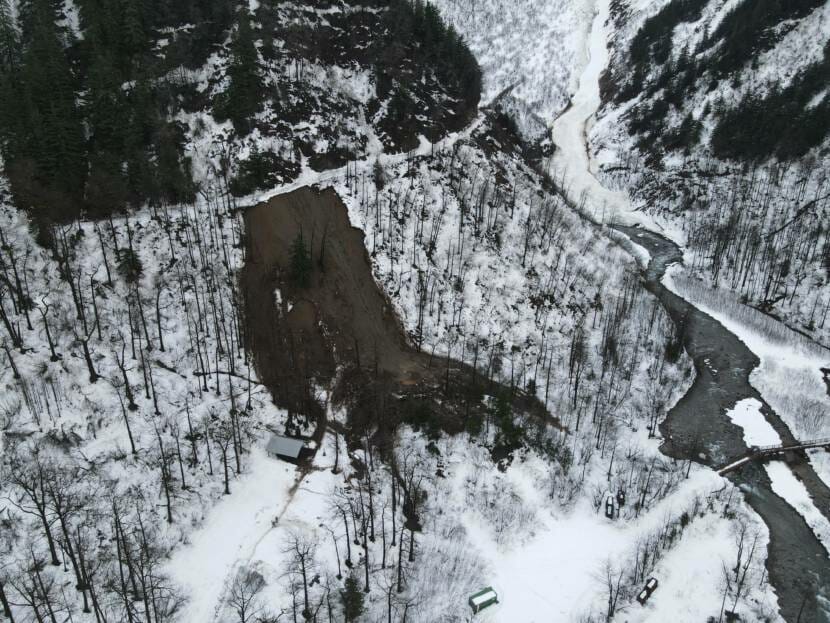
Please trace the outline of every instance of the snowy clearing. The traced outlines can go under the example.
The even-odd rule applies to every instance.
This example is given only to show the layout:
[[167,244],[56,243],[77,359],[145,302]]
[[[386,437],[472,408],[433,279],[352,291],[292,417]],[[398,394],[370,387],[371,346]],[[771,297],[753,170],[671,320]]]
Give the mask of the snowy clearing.
[[762,405],[759,401],[753,398],[749,398],[738,402],[727,414],[732,421],[743,429],[744,437],[747,446],[764,446],[777,445],[781,443],[780,437],[764,417],[760,410]]
[[262,448],[254,447],[251,451],[248,472],[237,479],[233,493],[223,499],[210,511],[204,524],[190,536],[187,543],[175,551],[166,566],[173,578],[181,583],[191,597],[181,617],[185,621],[213,621],[219,615],[228,580],[234,570],[251,557],[258,544],[272,528],[272,521],[283,513],[291,501],[291,488],[295,485],[298,472],[294,466],[267,456]]

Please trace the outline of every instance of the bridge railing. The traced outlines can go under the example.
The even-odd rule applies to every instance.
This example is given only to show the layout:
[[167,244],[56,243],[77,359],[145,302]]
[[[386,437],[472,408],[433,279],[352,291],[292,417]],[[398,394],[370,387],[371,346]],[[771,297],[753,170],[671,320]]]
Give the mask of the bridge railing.
[[782,451],[790,449],[795,449],[815,447],[830,445],[830,437],[812,440],[802,441],[797,441],[793,444],[779,444],[764,446],[754,446],[749,449],[749,454],[761,454],[769,452]]
[[740,467],[751,461],[764,456],[790,450],[806,449],[825,446],[830,447],[830,437],[804,441],[800,441],[793,444],[782,444],[763,446],[753,446],[749,448],[746,453],[736,458],[726,465],[717,470],[719,474],[724,474]]

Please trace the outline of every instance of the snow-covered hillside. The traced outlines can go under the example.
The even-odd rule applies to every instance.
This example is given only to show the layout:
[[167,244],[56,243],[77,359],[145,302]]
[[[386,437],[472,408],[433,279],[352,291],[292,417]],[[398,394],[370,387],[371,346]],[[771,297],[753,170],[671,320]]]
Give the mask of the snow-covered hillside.
[[[15,621],[183,621],[461,621],[470,618],[469,596],[487,585],[496,589],[500,603],[476,616],[482,621],[698,621],[735,612],[745,620],[781,620],[764,568],[769,532],[729,481],[694,463],[664,457],[659,424],[694,379],[680,332],[641,283],[640,266],[607,227],[592,195],[601,186],[592,176],[584,193],[565,181],[565,150],[539,165],[521,131],[553,122],[579,88],[588,95],[569,129],[576,150],[600,84],[579,83],[598,39],[593,1],[440,0],[436,6],[467,40],[483,68],[485,105],[510,89],[498,110],[476,109],[478,90],[466,60],[447,66],[446,53],[464,49],[429,8],[397,2],[258,3],[252,0],[216,41],[202,41],[207,54],[197,67],[178,65],[158,81],[176,95],[164,122],[178,126],[197,193],[180,203],[158,199],[95,221],[85,217],[38,229],[5,186],[0,207],[0,449],[0,604]],[[276,299],[283,311],[308,302],[299,286],[282,290],[279,270],[258,291],[241,292],[246,253],[245,209],[307,186],[334,190],[364,241],[372,276],[398,317],[408,349],[446,366],[446,389],[452,374],[471,376],[461,428],[442,421],[448,390],[427,387],[435,407],[398,422],[387,440],[365,412],[391,419],[404,395],[364,363],[343,364],[329,377],[307,378],[314,410],[285,402],[286,387],[260,384],[245,306]],[[188,24],[159,31],[152,50],[166,68],[206,25]],[[246,70],[260,81],[255,113],[240,121],[229,104]],[[308,451],[295,465],[264,451],[271,432],[303,437]],[[591,134],[608,164],[619,112],[609,104]],[[353,400],[340,383],[351,374],[364,374],[377,392],[371,405]],[[797,486],[778,473],[778,484],[813,522],[821,520]],[[85,3],[64,6],[69,29],[83,41]],[[644,607],[635,599],[649,577],[659,577],[660,588]],[[615,12],[622,34],[642,17]],[[543,415],[513,407],[523,401],[545,406]],[[309,270],[324,281],[322,251]],[[315,331],[332,329],[312,315]]]
[[592,2],[582,0],[556,0],[552,1],[524,0],[516,2],[504,2],[500,0],[438,0],[435,4],[444,16],[462,35],[475,53],[484,73],[484,100],[488,102],[507,89],[520,101],[526,114],[534,114],[544,120],[550,120],[567,106],[571,93],[575,90],[580,68],[587,57],[586,42],[593,15]]
[[[827,399],[821,372],[827,358],[822,348],[810,344],[805,355],[796,334],[763,313],[770,313],[795,330],[825,340],[827,297],[823,256],[826,242],[822,226],[828,198],[825,190],[826,152],[824,136],[824,53],[829,35],[824,1],[790,4],[704,1],[687,2],[573,2],[561,12],[581,10],[591,18],[597,14],[601,31],[569,51],[573,59],[596,43],[596,53],[582,57],[586,71],[572,71],[562,86],[573,99],[565,114],[542,119],[553,127],[554,156],[543,163],[563,193],[589,218],[602,222],[639,223],[666,232],[685,247],[688,275],[673,274],[671,287],[697,306],[720,319],[760,357],[763,363],[752,375],[752,383],[800,438],[826,435],[823,419],[813,415]],[[511,60],[515,50],[532,38],[533,28],[500,29],[497,37],[468,26],[471,21],[455,18],[456,25],[496,67],[516,67],[517,83],[534,72]],[[800,484],[785,484],[776,472],[772,487],[805,517],[819,516],[811,532],[824,539],[828,510],[822,497],[809,512],[801,508]],[[800,122],[790,141],[779,127],[752,127],[754,104],[773,111],[789,106],[784,116]],[[523,47],[542,65],[559,57],[542,45]],[[827,480],[823,452],[811,454],[811,465]],[[488,15],[510,14],[504,2],[486,3]],[[738,296],[714,290],[707,292],[707,283],[736,291]],[[544,89],[523,97],[523,101],[542,101]],[[530,107],[525,114],[545,116],[544,106]],[[550,71],[551,82],[560,82],[560,73]],[[485,84],[500,73],[491,69]],[[742,309],[748,303],[760,309]]]
[[[826,311],[830,303],[825,256],[827,241],[822,225],[828,205],[827,181],[828,143],[825,94],[830,5],[825,2],[798,3],[776,11],[761,9],[751,20],[744,15],[750,3],[716,1],[691,3],[688,15],[671,12],[679,3],[620,3],[615,6],[610,66],[604,105],[590,138],[605,183],[630,193],[635,206],[651,214],[688,246],[689,264],[714,286],[731,289],[752,305],[827,344]],[[651,54],[660,58],[641,72],[633,55],[650,40]],[[737,20],[743,20],[730,38],[723,29]],[[771,123],[765,115],[774,115],[796,126]],[[752,32],[754,43],[740,43]]]

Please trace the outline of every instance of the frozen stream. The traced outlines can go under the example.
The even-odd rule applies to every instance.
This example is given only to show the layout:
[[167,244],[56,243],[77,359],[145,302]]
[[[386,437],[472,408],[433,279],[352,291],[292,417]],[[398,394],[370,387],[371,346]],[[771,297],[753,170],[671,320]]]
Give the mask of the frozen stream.
[[588,151],[587,136],[595,114],[601,103],[599,87],[599,77],[609,61],[605,33],[605,23],[609,16],[609,0],[597,0],[597,13],[593,19],[585,51],[586,65],[580,77],[578,90],[572,98],[569,107],[553,122],[552,137],[557,148],[551,162],[557,180],[561,178],[564,190],[569,198],[594,216],[596,220],[603,222],[613,214],[616,219],[625,218],[628,225],[638,221],[631,215],[627,196],[623,193],[611,190],[602,185],[594,175],[594,164]]

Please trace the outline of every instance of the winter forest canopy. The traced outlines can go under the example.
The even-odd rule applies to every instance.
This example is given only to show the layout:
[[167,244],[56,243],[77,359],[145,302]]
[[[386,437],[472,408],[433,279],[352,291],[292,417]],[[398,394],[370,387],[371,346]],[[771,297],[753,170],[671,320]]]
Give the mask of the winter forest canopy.
[[[78,2],[69,16],[65,6],[52,0],[25,0],[15,7],[7,0],[0,9],[2,40],[2,109],[3,155],[15,200],[32,211],[37,223],[65,222],[84,214],[96,219],[131,205],[191,202],[197,191],[185,145],[185,133],[177,116],[211,104],[217,119],[231,118],[235,131],[243,135],[250,132],[265,101],[278,112],[289,107],[281,101],[288,86],[268,75],[270,64],[303,58],[324,58],[359,43],[358,35],[336,44],[327,40],[335,29],[280,23],[277,2],[265,22],[254,25],[248,12],[225,0],[186,2]],[[416,110],[401,78],[410,79],[410,72],[431,69],[464,106],[452,112],[460,114],[478,101],[480,74],[474,59],[454,30],[445,28],[433,6],[399,1],[373,26],[371,50],[360,52],[360,62],[372,66],[378,72],[377,101],[389,99],[388,123],[406,126]],[[228,89],[210,99],[198,90],[192,75],[222,46],[229,47]],[[254,44],[254,34],[263,36],[259,50]]]
[[826,380],[830,362],[830,235],[828,229],[830,1],[734,0],[0,0],[0,621],[46,623],[469,621],[830,621],[830,397]]

